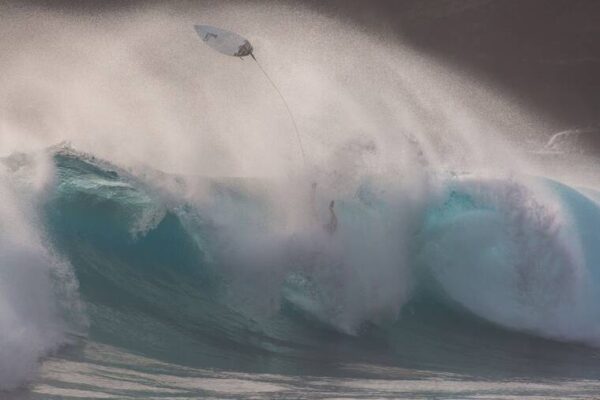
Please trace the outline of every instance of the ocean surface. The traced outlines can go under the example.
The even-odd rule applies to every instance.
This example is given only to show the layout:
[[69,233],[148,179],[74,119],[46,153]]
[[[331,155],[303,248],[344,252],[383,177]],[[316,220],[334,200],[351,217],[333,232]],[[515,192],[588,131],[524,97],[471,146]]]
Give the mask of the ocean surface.
[[[317,223],[295,230],[285,229],[271,216],[264,184],[252,179],[201,179],[208,200],[198,203],[174,196],[173,186],[184,185],[178,177],[148,171],[135,173],[64,146],[46,150],[55,175],[38,200],[15,178],[27,173],[36,157],[20,154],[1,160],[19,193],[38,209],[39,246],[2,246],[3,257],[21,260],[20,270],[2,270],[3,282],[21,282],[19,291],[9,292],[2,313],[3,323],[27,333],[3,340],[2,355],[32,362],[13,371],[13,383],[21,383],[22,374],[36,373],[27,387],[2,393],[7,399],[157,398],[583,398],[599,394],[600,360],[600,315],[597,310],[600,280],[597,227],[600,222],[599,195],[540,178],[488,178],[465,175],[439,175],[436,189],[413,204],[410,215],[399,209],[403,191],[391,197],[379,189],[375,177],[360,185],[356,194],[337,200],[339,231],[331,237]],[[45,281],[23,270],[41,258],[53,265]],[[25,321],[35,310],[41,320]],[[15,367],[2,359],[3,371]],[[164,185],[148,184],[151,175]]]

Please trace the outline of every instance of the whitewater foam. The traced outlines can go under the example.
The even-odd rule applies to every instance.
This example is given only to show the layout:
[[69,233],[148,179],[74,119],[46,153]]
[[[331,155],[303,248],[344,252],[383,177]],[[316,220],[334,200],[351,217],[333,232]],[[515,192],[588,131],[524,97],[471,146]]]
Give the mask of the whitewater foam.
[[0,163],[0,375],[0,390],[13,388],[21,385],[35,376],[40,358],[67,342],[66,332],[68,328],[65,317],[68,313],[73,327],[82,327],[80,314],[76,282],[67,265],[51,254],[46,246],[38,208],[50,179],[49,165],[43,156],[27,156],[18,154]]

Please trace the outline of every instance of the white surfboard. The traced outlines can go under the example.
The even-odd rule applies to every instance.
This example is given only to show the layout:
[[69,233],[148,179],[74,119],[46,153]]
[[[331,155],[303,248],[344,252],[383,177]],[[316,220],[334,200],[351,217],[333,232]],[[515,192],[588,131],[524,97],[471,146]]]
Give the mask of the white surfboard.
[[220,53],[231,56],[244,57],[252,54],[253,48],[249,41],[241,36],[235,33],[218,28],[206,25],[195,25],[194,28],[203,41],[209,46]]

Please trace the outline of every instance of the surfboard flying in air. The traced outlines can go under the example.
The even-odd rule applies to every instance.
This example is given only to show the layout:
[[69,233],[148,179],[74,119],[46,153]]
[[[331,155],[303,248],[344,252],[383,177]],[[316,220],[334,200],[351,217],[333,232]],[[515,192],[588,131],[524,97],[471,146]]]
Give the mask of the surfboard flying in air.
[[[243,37],[235,33],[222,29],[206,25],[195,25],[194,28],[204,43],[216,51],[225,55],[238,57],[242,59],[247,56],[251,56],[254,60],[259,68],[275,90],[281,99],[292,121],[304,165],[306,168],[307,164],[306,157],[299,129],[292,112],[285,98],[275,83],[269,76],[257,59],[253,53],[254,49],[251,43]],[[324,226],[324,230],[333,235],[337,229],[338,223],[334,208],[335,201],[331,201],[329,208],[331,216],[330,222]],[[313,183],[312,190],[316,192],[316,183]]]
[[195,25],[194,27],[197,33],[204,42],[210,47],[220,53],[230,56],[238,57],[242,59],[247,56],[251,56],[254,60],[264,75],[279,95],[285,106],[293,124],[304,164],[306,166],[306,158],[300,134],[294,117],[288,104],[280,90],[261,65],[253,53],[254,49],[250,42],[243,37],[235,33],[222,29],[206,25]]
[[242,58],[248,56],[255,58],[253,54],[253,47],[249,41],[241,36],[235,33],[218,28],[206,25],[195,25],[195,30],[204,42],[213,49],[223,54]]

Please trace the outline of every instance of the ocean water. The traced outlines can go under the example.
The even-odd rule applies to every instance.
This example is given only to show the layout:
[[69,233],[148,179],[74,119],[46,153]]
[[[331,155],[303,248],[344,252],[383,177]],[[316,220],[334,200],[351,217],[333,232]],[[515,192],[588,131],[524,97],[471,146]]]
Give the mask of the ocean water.
[[[411,226],[399,228],[394,202],[388,204],[371,179],[359,188],[357,196],[338,200],[339,230],[333,238],[318,226],[290,231],[267,219],[269,207],[257,182],[241,180],[205,181],[210,202],[195,204],[147,184],[132,173],[94,157],[65,147],[49,150],[56,176],[45,190],[39,222],[44,228],[41,240],[52,254],[32,254],[31,248],[3,250],[25,262],[43,257],[52,265],[46,279],[29,280],[21,293],[8,293],[8,306],[16,305],[15,315],[31,325],[22,328],[5,311],[3,329],[20,329],[28,335],[4,344],[3,371],[12,370],[12,360],[30,356],[21,373],[30,374],[43,357],[28,388],[5,393],[6,398],[60,399],[67,398],[373,398],[458,398],[582,397],[595,395],[598,389],[598,281],[595,227],[600,217],[600,208],[593,196],[548,179],[528,178],[535,190],[510,177],[504,180],[460,175],[439,177],[440,188],[412,210]],[[13,157],[3,160],[15,174],[28,166],[31,157]],[[29,322],[30,314],[23,301],[45,317]],[[5,283],[20,278],[6,275]]]

